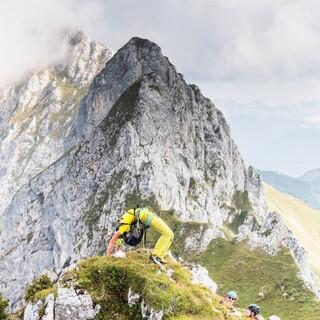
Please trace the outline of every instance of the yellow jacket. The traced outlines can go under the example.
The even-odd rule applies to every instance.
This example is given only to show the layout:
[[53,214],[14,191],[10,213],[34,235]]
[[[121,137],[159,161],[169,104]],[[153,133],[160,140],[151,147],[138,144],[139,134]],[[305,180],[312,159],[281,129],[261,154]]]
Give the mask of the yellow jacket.
[[130,232],[130,225],[134,222],[135,218],[135,210],[136,210],[136,215],[138,215],[141,222],[148,227],[150,226],[152,220],[155,215],[149,208],[137,208],[139,209],[130,209],[123,214],[120,221],[120,225],[119,230],[122,236],[125,232]]

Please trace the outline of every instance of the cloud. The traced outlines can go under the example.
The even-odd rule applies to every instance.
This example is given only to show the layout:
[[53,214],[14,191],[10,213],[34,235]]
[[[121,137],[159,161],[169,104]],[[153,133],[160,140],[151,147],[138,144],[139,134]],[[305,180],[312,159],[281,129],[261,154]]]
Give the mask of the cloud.
[[306,123],[317,126],[320,126],[320,116],[314,115],[315,116],[311,116],[305,117],[304,121],[305,119]]
[[196,81],[272,81],[291,81],[303,78],[317,78],[320,74],[320,37],[318,19],[320,12],[320,4],[314,0],[281,0],[274,2],[266,0],[257,1],[247,0],[240,1],[234,0],[204,0],[200,1],[186,0],[175,1],[165,0],[156,1],[142,0],[28,0],[1,0],[0,5],[0,38],[2,49],[0,55],[0,66],[2,82],[4,78],[13,78],[25,69],[31,68],[39,64],[54,61],[58,54],[60,30],[67,26],[81,28],[93,38],[100,40],[116,50],[133,36],[145,37],[155,41],[161,45],[163,50],[187,77]]
[[97,26],[98,16],[100,19],[101,5],[101,1],[92,1],[88,2],[79,0],[64,1],[60,0],[30,0],[26,1],[22,0],[1,0],[0,5],[0,41],[1,45],[0,56],[0,86],[20,78],[27,71],[44,66],[62,59],[63,53],[61,49],[61,43],[62,33],[65,28],[77,28],[89,30]]
[[295,80],[302,77],[314,77],[320,74],[320,57],[318,53],[320,48],[320,39],[318,18],[320,11],[320,4],[314,0],[281,0],[273,2],[266,0],[255,1],[249,0],[240,1],[236,0],[209,0],[195,1],[191,0],[177,1],[164,0],[155,2],[147,0],[133,1],[116,0],[118,1],[105,1],[105,17],[104,36],[101,32],[97,33],[117,48],[130,37],[136,35],[146,37],[159,43],[170,57],[189,78],[214,81],[228,81],[236,79],[257,81],[276,80]]
[[[225,113],[233,131],[233,135],[248,163],[252,163],[258,167],[265,167],[268,162],[280,171],[291,173],[319,166],[320,152],[315,137],[319,135],[320,77],[320,3],[315,0],[280,0],[276,1],[262,0],[214,0],[161,0],[155,1],[143,0],[0,0],[0,85],[19,78],[25,71],[43,66],[61,59],[61,30],[68,26],[81,29],[93,39],[100,41],[116,51],[134,35],[147,38],[157,43],[188,81],[198,84],[203,92]],[[290,153],[293,149],[300,150],[299,159]],[[255,132],[255,143],[252,142],[252,132]]]

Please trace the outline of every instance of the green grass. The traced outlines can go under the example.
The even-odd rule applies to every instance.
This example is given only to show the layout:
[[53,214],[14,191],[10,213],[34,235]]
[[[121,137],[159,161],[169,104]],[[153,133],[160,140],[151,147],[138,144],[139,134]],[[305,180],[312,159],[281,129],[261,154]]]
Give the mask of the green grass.
[[[275,314],[286,320],[295,320],[299,319],[308,320],[314,319],[315,314],[320,314],[320,303],[316,299],[314,295],[305,285],[302,279],[299,278],[299,271],[292,256],[288,250],[284,248],[275,256],[266,255],[262,250],[251,250],[248,245],[244,242],[239,243],[233,239],[234,234],[228,227],[224,227],[224,232],[229,231],[227,239],[217,239],[211,242],[207,250],[202,253],[186,251],[185,253],[184,246],[185,237],[210,227],[206,224],[202,224],[193,222],[183,222],[179,220],[173,211],[165,211],[160,213],[161,217],[167,222],[175,234],[174,243],[170,249],[174,254],[179,255],[188,261],[192,262],[199,263],[207,268],[211,277],[218,285],[219,293],[223,295],[232,288],[240,294],[239,307],[246,308],[248,304],[256,302],[261,306],[263,314],[267,316]],[[152,248],[158,236],[150,230],[147,236],[148,247]],[[258,292],[263,292],[265,296],[264,301],[258,298]],[[242,220],[246,214],[244,211],[238,218]],[[282,297],[283,293],[287,293],[287,297]],[[283,290],[280,288],[284,286]]]
[[8,307],[8,302],[0,293],[0,320],[4,320],[7,319],[8,315],[6,312],[6,308]]
[[140,88],[141,86],[141,80],[138,80],[129,87],[116,101],[105,119],[100,123],[99,128],[104,132],[110,136],[110,147],[114,147],[116,145],[119,133],[121,129],[126,123],[134,120],[138,112],[136,106]]
[[196,184],[197,184],[194,178],[192,176],[189,181],[188,192],[188,196],[191,200],[196,202],[197,200],[198,202],[198,197],[196,193]]
[[[57,294],[57,287],[53,285],[53,284],[49,277],[45,274],[37,279],[35,279],[27,286],[24,297],[25,301],[34,303],[40,300],[44,302],[46,298],[49,294],[54,294],[55,298]],[[16,312],[9,315],[8,318],[3,318],[3,319],[14,320],[19,320],[23,319],[25,308],[25,304],[21,309]],[[42,317],[45,311],[45,305],[39,311],[39,315]],[[1,320],[1,313],[0,311],[0,320]],[[1,301],[0,304],[1,305]]]
[[241,211],[240,214],[236,215],[235,216],[231,223],[226,226],[235,234],[237,234],[239,232],[239,228],[245,221],[248,216],[248,212],[246,211]]
[[236,208],[242,211],[248,212],[252,210],[252,207],[251,203],[249,199],[248,192],[246,191],[236,191],[233,196],[233,201],[235,205]]
[[56,294],[56,288],[54,287],[52,282],[49,277],[45,274],[40,277],[27,286],[25,293],[24,299],[28,302],[34,302],[40,300],[44,300],[48,294],[52,293]]
[[232,205],[222,204],[221,207],[229,211],[233,218],[232,222],[226,225],[230,232],[237,235],[239,228],[245,221],[250,215],[254,221],[253,226],[253,230],[257,224],[256,219],[252,213],[252,205],[250,201],[249,196],[247,191],[235,191],[233,195],[232,201]]
[[164,314],[164,320],[171,319],[179,320],[186,319],[230,319],[225,315],[226,311],[218,302],[221,298],[214,295],[206,288],[192,283],[190,272],[176,263],[170,261],[167,267],[173,268],[174,273],[171,279],[162,271],[148,259],[149,252],[145,250],[138,250],[128,253],[126,259],[119,259],[112,257],[94,257],[86,260],[80,263],[77,269],[66,274],[63,281],[66,283],[72,279],[76,280],[76,287],[87,290],[91,294],[93,301],[101,306],[101,310],[97,317],[98,320],[118,319],[123,320],[127,319],[138,320],[142,319],[139,304],[132,308],[128,306],[127,297],[129,288],[141,295],[146,303],[155,310],[163,310]]
[[24,316],[24,312],[25,308],[20,308],[22,309],[18,309],[20,310],[16,312],[12,314],[10,314],[7,318],[7,320],[23,320]]
[[154,194],[152,194],[146,198],[142,198],[137,191],[131,193],[126,195],[125,204],[125,209],[127,209],[139,207],[149,207],[156,212],[159,212],[160,210],[158,203]]
[[[199,262],[209,270],[209,275],[219,284],[219,292],[223,294],[232,289],[237,291],[240,297],[238,305],[244,309],[249,303],[258,303],[262,309],[263,315],[268,316],[275,314],[286,320],[295,320],[299,319],[308,320],[314,320],[316,315],[320,315],[320,303],[316,300],[314,295],[307,289],[304,283],[298,276],[299,271],[291,255],[287,249],[282,249],[277,256],[270,256],[265,254],[260,250],[250,250],[246,243],[242,242],[229,241],[222,239],[217,239],[211,243],[206,252],[192,258],[193,260]],[[258,292],[264,292],[265,299],[258,299]],[[287,297],[282,297],[283,293],[287,293]],[[283,291],[280,287],[284,287]]]
[[57,288],[55,287],[49,287],[51,288],[44,289],[40,291],[35,294],[32,300],[35,301],[41,300],[44,301],[49,294],[53,294],[55,297],[57,294]]

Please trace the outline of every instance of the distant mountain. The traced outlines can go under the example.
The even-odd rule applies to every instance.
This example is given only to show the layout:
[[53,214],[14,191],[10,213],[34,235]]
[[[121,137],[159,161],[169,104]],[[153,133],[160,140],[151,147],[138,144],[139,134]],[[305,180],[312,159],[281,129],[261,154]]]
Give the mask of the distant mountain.
[[309,258],[308,262],[311,266],[312,269],[320,279],[320,266],[319,264],[320,248],[319,244],[320,240],[320,211],[311,208],[302,201],[290,195],[282,193],[278,191],[268,184],[264,183],[264,189],[268,206],[270,211],[275,211],[279,213],[287,226],[291,230],[293,234],[308,252],[309,254]]
[[313,208],[320,209],[320,169],[315,169],[307,172],[300,178],[295,178],[279,173],[272,171],[266,171],[260,170],[259,172],[262,179],[267,183],[271,185],[279,191],[289,194],[306,202],[309,206]]
[[314,183],[314,182],[318,181],[319,183],[320,179],[320,168],[312,170],[311,170],[305,173],[301,178],[302,180]]
[[303,180],[307,182],[311,185],[312,192],[315,193],[318,198],[318,203],[320,203],[320,168],[312,170],[311,170],[305,173],[301,178]]

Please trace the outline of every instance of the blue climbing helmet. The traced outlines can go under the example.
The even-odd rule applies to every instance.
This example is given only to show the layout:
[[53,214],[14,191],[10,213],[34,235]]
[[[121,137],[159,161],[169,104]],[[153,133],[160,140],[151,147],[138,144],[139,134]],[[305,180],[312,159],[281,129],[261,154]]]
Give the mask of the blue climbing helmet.
[[234,291],[230,291],[227,293],[227,297],[233,300],[237,300],[238,298],[237,293]]

